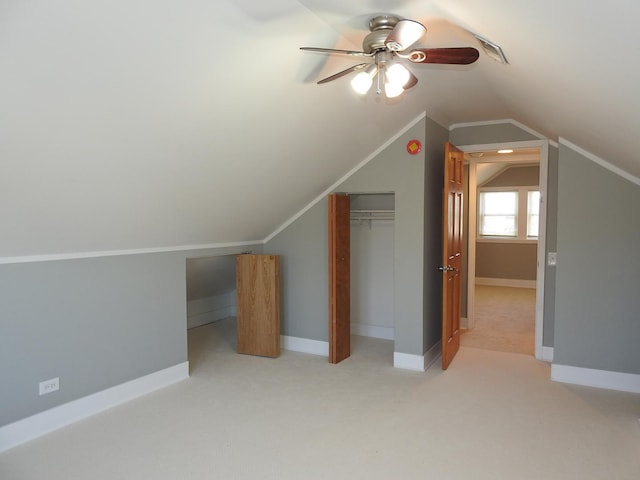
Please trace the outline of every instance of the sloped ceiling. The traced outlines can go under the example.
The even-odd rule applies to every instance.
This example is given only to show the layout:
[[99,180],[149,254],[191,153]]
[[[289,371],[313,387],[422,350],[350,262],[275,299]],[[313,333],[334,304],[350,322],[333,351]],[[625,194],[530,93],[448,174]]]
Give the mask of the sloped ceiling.
[[[640,3],[625,1],[594,4],[580,1],[362,0],[350,1],[166,0],[7,0],[0,4],[0,174],[0,257],[168,247],[260,240],[424,112],[446,127],[454,123],[512,118],[553,139],[564,138],[636,176],[640,176],[640,161],[636,153],[635,128],[639,123],[640,57],[634,53],[640,37],[636,24]],[[510,63],[504,66],[483,55],[475,65],[460,67],[425,65],[412,67],[420,82],[399,101],[388,102],[374,96],[355,97],[345,79],[318,86],[314,81],[354,64],[353,60],[299,52],[300,45],[358,49],[369,18],[375,13],[393,13],[423,22],[429,30],[421,46],[477,46],[473,32],[501,45]]]

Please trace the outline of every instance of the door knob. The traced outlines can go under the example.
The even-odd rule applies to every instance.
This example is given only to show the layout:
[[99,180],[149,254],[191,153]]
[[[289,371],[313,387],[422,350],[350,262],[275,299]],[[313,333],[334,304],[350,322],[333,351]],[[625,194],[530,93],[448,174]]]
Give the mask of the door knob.
[[444,272],[454,271],[458,271],[459,270],[455,267],[451,267],[453,266],[445,265],[447,266],[442,266],[438,267],[438,270]]

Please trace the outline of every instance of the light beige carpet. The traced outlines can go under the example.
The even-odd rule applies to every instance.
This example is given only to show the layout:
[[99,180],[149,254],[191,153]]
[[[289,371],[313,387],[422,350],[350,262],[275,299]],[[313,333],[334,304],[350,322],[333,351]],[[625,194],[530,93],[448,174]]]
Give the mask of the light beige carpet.
[[432,479],[443,480],[638,480],[640,469],[640,395],[559,384],[549,380],[549,365],[530,356],[462,347],[447,372],[436,366],[423,373],[392,368],[393,341],[352,336],[353,356],[337,365],[328,365],[327,358],[284,350],[277,360],[235,354],[235,320],[229,319],[189,330],[190,378],[0,454],[0,480],[348,480]]
[[476,285],[475,290],[475,325],[473,329],[465,330],[461,338],[461,345],[477,348],[530,355],[534,355],[535,341],[535,289]]

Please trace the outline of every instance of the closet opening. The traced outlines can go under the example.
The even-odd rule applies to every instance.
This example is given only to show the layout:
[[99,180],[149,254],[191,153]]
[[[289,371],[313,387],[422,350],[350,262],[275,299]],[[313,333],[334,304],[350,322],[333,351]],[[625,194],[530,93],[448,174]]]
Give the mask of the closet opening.
[[350,193],[350,273],[350,309],[352,344],[352,355],[377,355],[386,364],[393,363],[395,327],[394,250],[395,224],[395,193]]

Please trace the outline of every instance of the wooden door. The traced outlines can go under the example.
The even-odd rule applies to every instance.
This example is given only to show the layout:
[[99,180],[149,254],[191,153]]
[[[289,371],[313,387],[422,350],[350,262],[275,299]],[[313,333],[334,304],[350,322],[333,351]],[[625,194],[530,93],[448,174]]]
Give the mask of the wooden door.
[[237,345],[238,353],[272,357],[277,357],[280,353],[280,324],[279,257],[274,255],[242,254],[237,256]]
[[328,240],[329,248],[329,362],[335,364],[350,356],[350,200],[348,195],[330,194],[328,200],[329,236]]
[[442,304],[443,308],[442,329],[442,368],[446,370],[459,349],[460,339],[461,281],[462,257],[463,195],[463,152],[447,142],[445,149],[444,187],[443,206],[443,254],[442,258],[443,286]]

